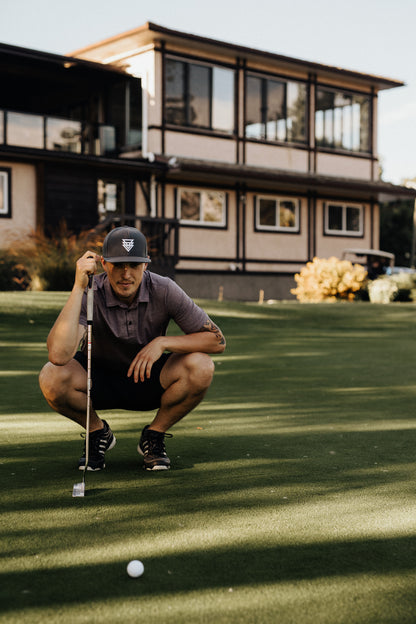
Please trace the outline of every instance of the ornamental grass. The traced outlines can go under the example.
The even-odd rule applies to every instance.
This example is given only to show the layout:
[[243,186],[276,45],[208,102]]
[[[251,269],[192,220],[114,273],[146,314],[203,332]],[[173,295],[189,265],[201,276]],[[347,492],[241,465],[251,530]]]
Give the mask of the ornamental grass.
[[0,261],[7,262],[13,270],[9,273],[10,285],[0,283],[2,290],[64,291],[71,289],[74,281],[76,262],[88,249],[100,254],[105,233],[98,233],[94,230],[87,230],[76,234],[70,231],[65,222],[62,222],[56,231],[48,236],[40,230],[33,231],[24,238],[18,241],[13,241],[9,248],[3,251],[3,256]]

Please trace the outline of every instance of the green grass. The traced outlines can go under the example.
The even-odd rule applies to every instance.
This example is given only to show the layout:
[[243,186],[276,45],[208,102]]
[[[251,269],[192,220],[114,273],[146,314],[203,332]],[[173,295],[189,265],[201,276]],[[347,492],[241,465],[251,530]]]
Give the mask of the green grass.
[[[294,302],[271,305],[201,302],[228,337],[227,351],[216,360],[216,376],[204,403],[173,429],[174,438],[166,442],[174,469],[166,473],[153,474],[142,471],[136,449],[140,428],[149,421],[149,413],[104,412],[119,440],[107,457],[106,471],[87,475],[87,497],[75,499],[71,496],[73,484],[81,479],[76,465],[82,444],[77,426],[49,410],[37,387],[37,373],[46,360],[45,337],[68,294],[62,293],[0,293],[0,337],[1,517],[0,622],[30,624],[49,622],[54,624],[163,622],[167,624],[403,624],[416,622],[416,493],[415,348],[416,308],[413,304],[372,305],[368,303],[303,305]],[[145,573],[139,580],[127,577],[126,564],[135,557],[144,561]]]

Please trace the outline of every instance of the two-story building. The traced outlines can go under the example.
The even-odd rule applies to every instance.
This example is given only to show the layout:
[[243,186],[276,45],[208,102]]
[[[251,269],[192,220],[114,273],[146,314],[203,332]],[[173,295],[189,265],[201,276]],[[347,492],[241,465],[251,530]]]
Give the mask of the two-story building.
[[294,275],[312,257],[339,256],[346,247],[379,248],[379,202],[389,197],[414,198],[416,191],[381,181],[377,148],[377,104],[379,91],[403,85],[399,81],[293,58],[188,34],[149,23],[143,26],[76,51],[67,57],[0,45],[0,73],[4,84],[0,98],[0,218],[0,245],[12,236],[40,226],[50,232],[64,218],[71,230],[124,223],[136,224],[147,234],[154,263],[171,274],[193,297],[216,297],[221,286],[226,298],[254,300],[262,288],[267,298],[288,298]]

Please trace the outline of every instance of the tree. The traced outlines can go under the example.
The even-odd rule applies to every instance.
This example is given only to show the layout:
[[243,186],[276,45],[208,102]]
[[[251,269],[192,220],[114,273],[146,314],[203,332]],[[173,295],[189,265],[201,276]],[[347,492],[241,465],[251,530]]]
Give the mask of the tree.
[[414,204],[413,200],[398,200],[398,201],[382,203],[380,206],[380,248],[395,254],[395,264],[399,266],[409,266],[411,253],[413,229],[413,214]]

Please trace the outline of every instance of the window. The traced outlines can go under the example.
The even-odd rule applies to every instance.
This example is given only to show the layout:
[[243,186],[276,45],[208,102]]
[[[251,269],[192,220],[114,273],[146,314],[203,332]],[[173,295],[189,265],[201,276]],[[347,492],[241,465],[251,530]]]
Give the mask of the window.
[[43,117],[39,115],[9,112],[7,115],[7,144],[15,146],[30,147],[41,149],[44,149],[44,124]]
[[291,198],[260,196],[257,198],[255,215],[256,221],[256,230],[289,232],[299,232],[299,208],[300,200]]
[[364,207],[361,205],[338,203],[327,203],[325,206],[325,233],[333,235],[363,236],[363,223]]
[[129,78],[113,85],[109,91],[108,96],[107,105],[108,109],[107,116],[108,125],[116,127],[116,138],[117,148],[122,148],[141,145],[141,125],[142,121],[141,86],[140,80],[135,78]]
[[166,62],[165,96],[165,116],[167,124],[195,127],[223,132],[231,134],[234,132],[234,71],[219,67],[185,62],[168,58]]
[[208,190],[186,189],[181,188],[178,193],[177,208],[177,216],[183,224],[217,227],[226,227],[226,210],[227,196],[225,192]]
[[322,88],[317,88],[316,95],[315,130],[316,146],[366,153],[371,152],[371,134],[370,130],[371,112],[371,96],[353,94]]
[[124,183],[116,180],[104,180],[100,179],[97,181],[98,219],[101,222],[109,220],[118,221],[124,213]]
[[307,93],[306,84],[292,81],[281,81],[248,75],[246,81],[246,109],[245,132],[246,137],[270,141],[306,143],[307,138],[306,124],[307,114]]
[[51,150],[66,151],[78,153],[82,152],[81,137],[82,130],[80,122],[48,117],[46,120],[46,149]]
[[11,212],[10,189],[11,188],[10,181],[11,174],[10,170],[0,170],[0,217],[5,218],[11,218]]

